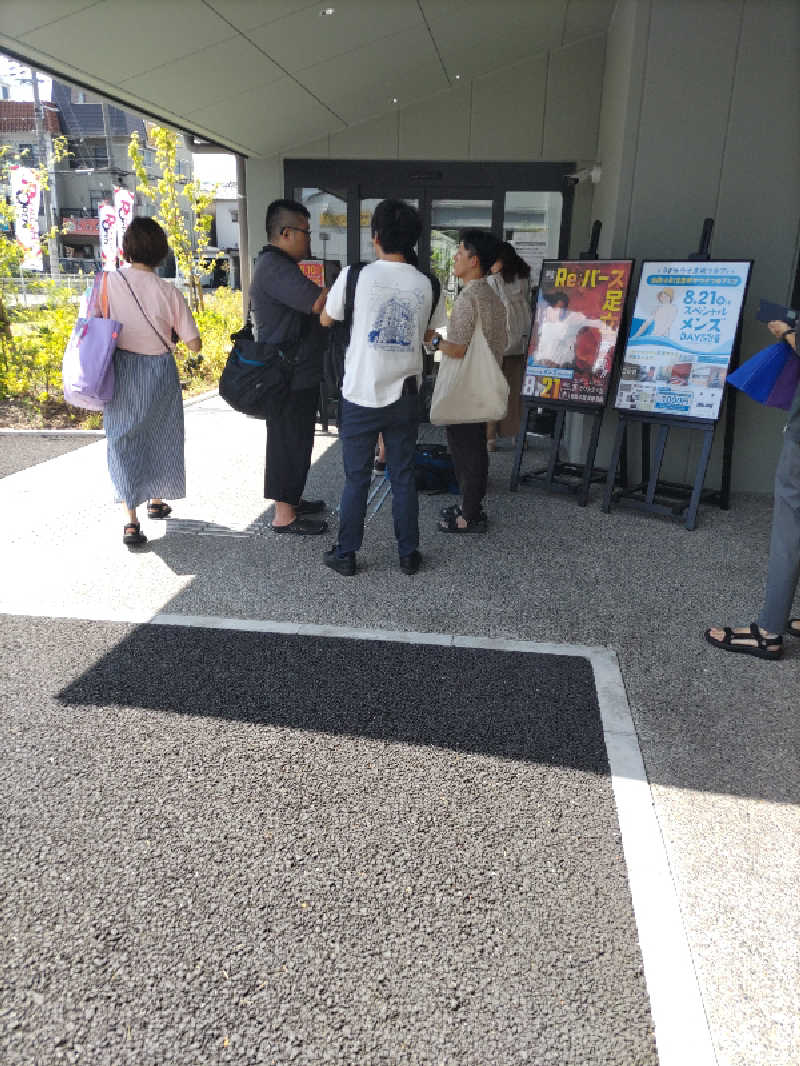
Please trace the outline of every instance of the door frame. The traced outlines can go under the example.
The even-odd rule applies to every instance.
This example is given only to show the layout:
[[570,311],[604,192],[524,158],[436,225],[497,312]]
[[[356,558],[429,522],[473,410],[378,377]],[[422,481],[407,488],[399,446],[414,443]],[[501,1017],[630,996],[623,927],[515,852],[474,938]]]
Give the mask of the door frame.
[[575,162],[541,162],[507,163],[413,160],[339,160],[311,159],[284,159],[284,193],[287,198],[295,198],[295,189],[302,187],[326,188],[346,192],[348,226],[347,239],[347,256],[349,264],[358,261],[360,254],[360,201],[366,197],[418,198],[424,226],[419,246],[420,267],[428,270],[430,263],[430,207],[432,199],[471,197],[492,200],[491,231],[501,240],[506,191],[560,192],[562,196],[562,206],[558,258],[567,258],[569,250],[575,184],[567,176],[575,171]]

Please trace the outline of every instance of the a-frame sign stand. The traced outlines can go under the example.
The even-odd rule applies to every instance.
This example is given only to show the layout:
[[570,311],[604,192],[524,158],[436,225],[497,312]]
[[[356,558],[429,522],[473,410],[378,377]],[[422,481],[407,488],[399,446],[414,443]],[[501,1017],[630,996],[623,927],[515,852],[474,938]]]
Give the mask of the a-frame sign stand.
[[[723,510],[729,509],[735,410],[735,390],[726,389],[726,404],[721,481],[719,490],[704,490],[703,486],[710,458],[717,421],[709,420],[695,420],[636,412],[620,411],[602,504],[602,511],[608,514],[612,501],[619,501],[639,510],[685,519],[686,528],[691,531],[696,528],[698,506],[701,501],[716,503]],[[701,433],[702,443],[692,485],[661,480],[659,476],[669,432],[674,427]],[[646,479],[631,487],[615,488],[615,477],[618,465],[627,472],[626,448],[628,428],[634,424],[641,425],[642,475]],[[698,250],[687,257],[689,261],[710,260],[710,245],[714,224],[714,219],[705,218]],[[741,338],[741,315],[729,365],[731,370],[738,366]],[[656,427],[655,448],[651,447],[651,430]],[[677,501],[672,503],[660,502],[658,496]]]
[[[517,439],[510,481],[510,490],[516,492],[520,483],[540,482],[549,491],[576,492],[579,506],[586,506],[591,483],[605,481],[607,470],[594,467],[604,408],[598,405],[526,396],[522,398],[522,417]],[[548,459],[545,466],[521,473],[521,466],[530,423],[540,410],[554,411],[556,415]],[[565,425],[565,417],[568,412],[584,415],[592,419],[589,441],[583,463],[564,462],[558,458]],[[589,247],[578,255],[580,260],[597,260],[602,223],[595,219],[591,231]],[[626,456],[623,456],[621,479],[625,485]]]

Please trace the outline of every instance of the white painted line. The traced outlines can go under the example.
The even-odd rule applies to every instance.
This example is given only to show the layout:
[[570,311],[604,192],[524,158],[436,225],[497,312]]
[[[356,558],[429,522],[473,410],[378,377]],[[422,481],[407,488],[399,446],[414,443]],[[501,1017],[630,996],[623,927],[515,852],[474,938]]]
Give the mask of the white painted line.
[[606,649],[591,656],[633,905],[653,1019],[660,1066],[717,1066],[717,1060],[680,909],[679,901],[616,656]]
[[293,622],[192,615],[157,614],[149,617],[131,613],[100,612],[97,616],[23,613],[27,617],[51,617],[80,621],[158,625],[433,645],[448,647],[586,658],[592,665],[635,916],[654,1027],[660,1066],[718,1066],[668,859],[616,656],[606,648],[486,638],[464,635],[377,630]]

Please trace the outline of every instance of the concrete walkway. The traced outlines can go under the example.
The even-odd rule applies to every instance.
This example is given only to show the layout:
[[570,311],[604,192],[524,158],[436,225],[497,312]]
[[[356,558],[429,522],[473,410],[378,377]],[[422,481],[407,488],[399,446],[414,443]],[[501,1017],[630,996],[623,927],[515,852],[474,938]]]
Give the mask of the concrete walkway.
[[[783,662],[769,663],[718,653],[701,641],[706,624],[748,622],[759,608],[770,515],[770,499],[735,497],[730,513],[702,509],[698,531],[628,511],[600,512],[597,487],[587,508],[579,509],[572,498],[523,487],[516,495],[507,491],[511,454],[493,455],[489,535],[454,539],[434,532],[441,497],[420,497],[425,570],[411,580],[398,572],[388,503],[369,525],[358,577],[348,581],[322,567],[321,555],[336,533],[316,539],[276,538],[266,529],[270,512],[262,496],[264,426],[231,413],[216,397],[187,409],[188,498],[175,506],[176,523],[142,523],[151,541],[146,553],[128,553],[121,545],[122,511],[110,501],[103,442],[87,446],[0,479],[0,541],[3,561],[0,612],[24,616],[143,621],[160,613],[443,633],[608,647],[619,659],[719,1064],[726,1066],[795,1066],[800,1059],[800,936],[796,893],[800,879],[800,714],[800,643],[790,644]],[[308,492],[335,506],[343,477],[336,437],[318,434]]]

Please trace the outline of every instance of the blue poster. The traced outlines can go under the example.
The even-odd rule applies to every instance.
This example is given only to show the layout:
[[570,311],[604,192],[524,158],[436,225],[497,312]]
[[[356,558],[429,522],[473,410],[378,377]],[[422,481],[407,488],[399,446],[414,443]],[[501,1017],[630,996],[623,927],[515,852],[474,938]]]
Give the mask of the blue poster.
[[709,420],[717,420],[748,283],[752,261],[644,261],[614,406],[622,410]]

